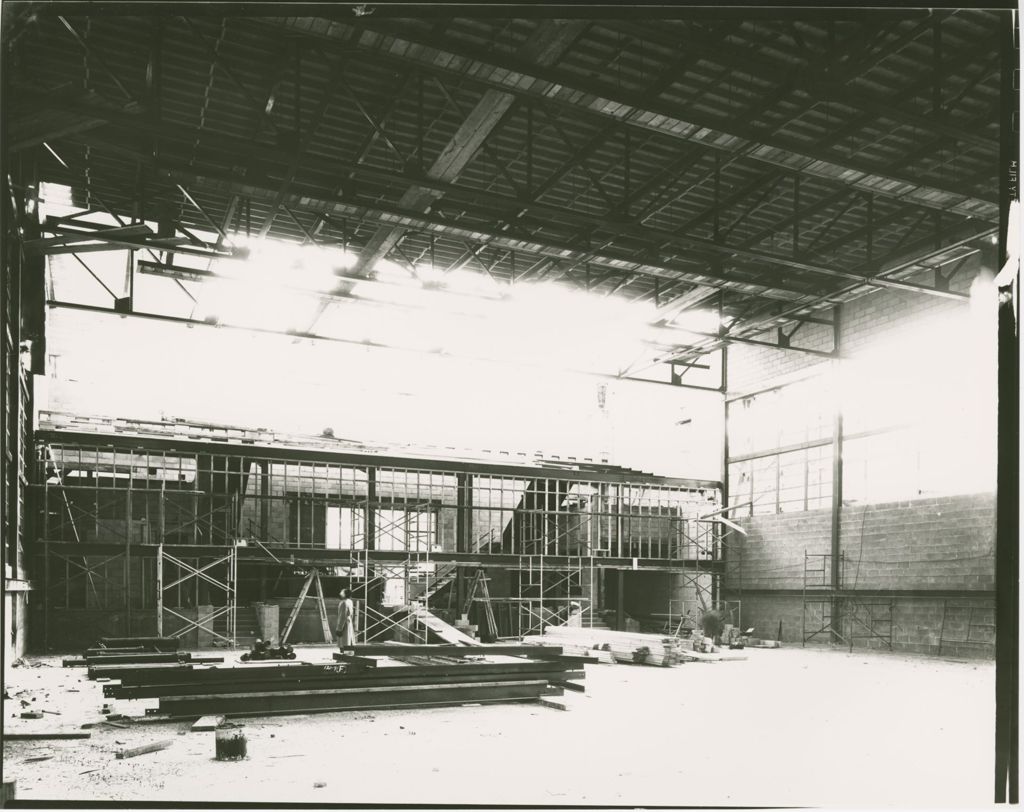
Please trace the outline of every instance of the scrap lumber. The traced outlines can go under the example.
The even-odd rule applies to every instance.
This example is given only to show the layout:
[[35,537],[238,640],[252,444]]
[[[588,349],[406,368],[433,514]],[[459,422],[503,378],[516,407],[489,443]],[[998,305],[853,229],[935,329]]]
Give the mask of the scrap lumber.
[[529,635],[522,638],[524,644],[532,645],[550,648],[560,648],[564,653],[563,655],[583,657],[589,662],[608,664],[613,664],[617,661],[609,650],[591,647],[581,643],[575,643],[569,640],[560,640],[557,646],[553,643],[551,638],[538,635]]
[[398,657],[412,655],[471,657],[480,657],[490,655],[507,655],[537,657],[555,657],[564,653],[561,644],[547,645],[497,644],[482,644],[472,647],[457,645],[431,644],[420,644],[416,645],[393,643],[379,643],[377,644],[358,644],[345,649],[356,655],[381,655]]
[[87,731],[75,730],[68,730],[34,731],[30,732],[12,731],[8,729],[4,731],[3,736],[4,740],[16,741],[21,740],[67,739],[82,739],[91,737],[91,733]]
[[546,697],[539,697],[537,703],[556,710],[565,711],[570,710],[570,705],[565,701],[561,699],[554,699]]
[[143,647],[150,651],[177,651],[180,647],[181,639],[173,637],[100,637],[96,647],[100,648]]
[[93,668],[98,666],[119,665],[146,665],[167,664],[172,665],[186,663],[199,664],[224,662],[224,656],[198,655],[181,652],[140,652],[93,656],[85,657],[85,663],[89,668],[91,677]]
[[169,748],[175,741],[171,739],[155,742],[150,744],[132,748],[122,749],[116,753],[116,759],[126,759],[149,753],[163,750]]
[[544,636],[554,641],[564,643],[568,642],[592,648],[609,650],[617,662],[633,663],[660,666],[672,666],[682,661],[680,641],[675,637],[664,635],[614,631],[581,627],[549,626],[544,628]]
[[225,721],[225,717],[220,715],[206,715],[198,719],[191,727],[191,732],[203,732],[215,730]]
[[747,659],[747,655],[734,652],[717,652],[711,653],[699,652],[686,649],[681,649],[680,655],[685,659],[694,661],[703,662],[740,661]]

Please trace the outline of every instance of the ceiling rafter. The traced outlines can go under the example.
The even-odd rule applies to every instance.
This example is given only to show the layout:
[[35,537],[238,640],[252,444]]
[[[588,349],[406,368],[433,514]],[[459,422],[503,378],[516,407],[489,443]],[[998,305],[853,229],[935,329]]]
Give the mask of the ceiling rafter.
[[[668,103],[649,104],[646,109],[635,104],[635,98],[606,83],[539,64],[512,55],[483,52],[463,43],[439,42],[404,31],[401,36],[364,21],[357,46],[384,59],[421,65],[423,69],[457,73],[492,88],[567,106],[602,117],[612,117],[628,125],[653,130],[729,154],[744,150],[751,160],[778,166],[834,184],[873,186],[879,194],[899,199],[909,196],[925,207],[957,211],[968,205],[974,215],[998,221],[998,206],[995,199],[983,198],[933,183],[923,183],[900,172],[884,171],[861,159],[848,158],[810,145],[783,139],[766,139],[754,128],[737,121],[725,122],[695,114],[695,110],[681,110]],[[331,30],[346,31],[350,26],[336,22]],[[304,31],[294,20],[287,30]]]

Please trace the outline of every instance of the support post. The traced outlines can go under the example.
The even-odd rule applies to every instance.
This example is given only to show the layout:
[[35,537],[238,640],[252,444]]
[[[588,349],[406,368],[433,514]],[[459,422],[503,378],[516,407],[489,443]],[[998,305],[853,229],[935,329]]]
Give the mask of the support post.
[[376,504],[377,500],[376,483],[376,468],[372,467],[367,467],[367,494],[365,512],[365,550],[371,551],[376,549]]
[[[838,385],[834,389],[836,396],[832,443],[832,501],[831,506],[830,585],[833,592],[831,598],[831,639],[833,643],[841,642],[842,612],[841,600],[838,595],[838,591],[841,587],[841,533],[842,481],[843,415],[841,400],[838,395]],[[841,328],[842,305],[838,305],[833,308],[833,342],[836,359],[832,362],[834,379],[840,374]]]
[[[995,263],[998,300],[997,323],[998,378],[997,385],[997,437],[1007,439],[999,444],[995,528],[996,646],[996,690],[994,802],[1017,804],[1019,800],[1019,525],[1020,450],[1018,441],[1020,420],[1020,270],[1018,261],[1011,259],[1009,239],[1012,200],[1019,198],[1020,142],[1014,123],[1020,114],[1002,116],[999,163],[1003,173],[999,198],[1002,220]],[[1019,61],[1019,23],[1015,20],[1004,26],[1000,37],[1001,99],[1014,101],[1017,97],[1014,87]],[[1017,265],[1003,268],[1009,259]]]
[[266,461],[260,461],[258,465],[260,480],[260,525],[259,532],[261,541],[267,542],[269,538],[269,530],[270,490],[269,463]]
[[163,580],[163,545],[161,540],[156,561],[156,607],[157,637],[164,637],[163,610],[164,597]]
[[[458,473],[456,477],[457,488],[456,497],[456,552],[467,553],[471,551],[473,532],[473,484],[472,475],[467,473]],[[464,605],[467,590],[465,574],[462,567],[457,567],[456,572],[455,587],[457,607]]]
[[616,618],[616,629],[620,631],[624,630],[625,621],[624,600],[624,577],[625,571],[621,569],[617,569],[617,595]]
[[[730,504],[729,483],[729,403],[727,396],[728,374],[728,346],[723,346],[721,350],[721,387],[723,406],[723,432],[721,490],[721,503],[724,507]],[[719,554],[722,564],[722,571],[723,575],[713,574],[713,601],[722,598],[721,590],[717,588],[726,571],[729,551],[724,539],[729,532],[718,522],[719,544]],[[737,618],[737,625],[742,626],[741,619]],[[738,582],[742,587],[742,578],[738,576]]]

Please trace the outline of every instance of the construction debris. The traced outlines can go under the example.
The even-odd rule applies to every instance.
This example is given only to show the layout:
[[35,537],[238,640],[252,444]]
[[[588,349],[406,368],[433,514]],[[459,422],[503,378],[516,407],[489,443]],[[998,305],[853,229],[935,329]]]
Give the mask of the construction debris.
[[587,648],[609,651],[616,661],[620,662],[662,666],[672,666],[683,661],[681,643],[675,636],[614,631],[583,627],[549,626],[544,628],[544,637],[561,645],[570,644]]
[[126,759],[135,757],[140,755],[163,750],[168,748],[173,744],[173,740],[167,739],[150,744],[121,750],[116,753],[116,759]]
[[225,720],[225,716],[207,715],[198,719],[191,727],[191,732],[203,732],[215,730],[223,724]]
[[[565,654],[569,655],[585,657],[594,663],[615,664],[616,661],[611,651],[607,647],[595,648],[581,642],[575,643],[569,640],[560,640],[556,644]],[[554,647],[555,645],[552,638],[539,635],[529,635],[522,638],[524,644]]]
[[258,639],[254,643],[250,651],[242,654],[240,659],[244,662],[281,659],[286,660],[294,660],[296,655],[292,646],[285,644],[275,647],[271,646],[270,642]]

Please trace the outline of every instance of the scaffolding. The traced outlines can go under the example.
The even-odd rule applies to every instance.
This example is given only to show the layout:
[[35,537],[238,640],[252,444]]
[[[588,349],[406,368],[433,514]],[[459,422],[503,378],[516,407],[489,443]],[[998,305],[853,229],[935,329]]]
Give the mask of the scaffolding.
[[[821,635],[828,635],[830,644],[841,641],[852,651],[857,642],[878,643],[891,651],[893,642],[895,600],[891,598],[851,594],[832,581],[832,565],[833,557],[831,553],[810,553],[805,551],[801,597],[802,607],[802,646]],[[839,552],[839,585],[844,581],[845,555]]]
[[[191,432],[175,423],[170,438],[41,428],[32,484],[36,549],[48,574],[42,611],[55,619],[88,607],[109,615],[106,634],[167,632],[230,645],[239,635],[239,606],[294,598],[309,567],[319,567],[329,598],[343,585],[351,588],[357,607],[357,636],[367,642],[394,636],[424,639],[408,611],[413,605],[436,611],[454,623],[466,604],[467,576],[483,567],[492,581],[488,595],[475,594],[469,602],[477,619],[491,606],[490,624],[505,638],[590,616],[602,607],[602,572],[639,570],[683,573],[702,594],[714,596],[719,552],[712,524],[695,521],[718,500],[718,483],[658,477],[606,466],[562,465],[547,468],[462,461],[415,460],[360,453],[191,439]],[[73,632],[60,619],[53,628],[69,638]],[[128,614],[139,628],[123,626]],[[680,535],[682,520],[694,522]]]
[[[197,632],[197,645],[202,645],[202,635],[208,635],[231,647],[236,645],[237,607],[236,603],[238,564],[237,550],[233,545],[223,555],[221,549],[216,549],[204,556],[180,558],[172,554],[161,544],[158,549],[156,570],[157,596],[157,636],[182,637],[194,630]],[[194,597],[193,611],[196,617],[190,617],[183,613],[187,599],[183,600],[182,587]],[[175,589],[176,599],[172,606],[168,604],[167,595]]]
[[993,600],[986,600],[966,605],[945,599],[943,605],[937,653],[941,656],[944,646],[955,645],[976,646],[988,648],[994,647],[996,626],[995,621],[995,605]]
[[566,562],[567,566],[552,567],[546,564],[545,556],[521,556],[517,570],[517,595],[508,601],[511,619],[515,624],[510,630],[509,637],[542,634],[545,626],[563,625],[580,616],[580,620],[590,615],[597,604],[596,593],[595,561],[593,557],[577,556]]

